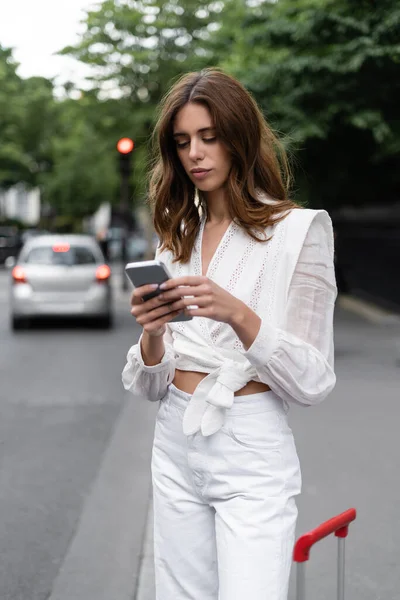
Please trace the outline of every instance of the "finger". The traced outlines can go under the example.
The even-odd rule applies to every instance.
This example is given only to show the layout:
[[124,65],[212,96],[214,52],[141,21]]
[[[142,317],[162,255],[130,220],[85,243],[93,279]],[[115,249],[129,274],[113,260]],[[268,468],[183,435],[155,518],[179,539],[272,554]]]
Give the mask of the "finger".
[[[171,304],[171,302],[169,303],[164,299],[160,299],[160,295],[158,295],[150,300],[144,301],[139,299],[134,302],[131,309],[131,314],[136,317],[149,313],[154,313],[153,311],[158,308],[165,305]],[[165,311],[162,311],[163,315]]]
[[151,310],[154,308],[156,308],[162,304],[166,304],[166,300],[162,301],[159,298],[160,294],[159,290],[154,293],[153,293],[151,298],[145,297],[143,299],[147,310]]
[[149,284],[135,288],[132,294],[132,297],[137,298],[142,298],[143,296],[151,293],[158,289],[158,284]]
[[208,283],[204,284],[201,284],[197,286],[192,286],[188,287],[182,286],[183,287],[174,288],[173,290],[165,291],[159,296],[160,300],[169,301],[173,301],[179,298],[186,297],[198,297],[204,295],[208,295],[212,292],[211,287]]
[[137,290],[134,290],[131,295],[131,297],[130,302],[131,306],[138,305],[142,304],[143,302],[142,298],[134,293]]
[[[132,296],[133,300],[131,303],[132,306],[137,305],[143,305],[144,309],[148,311],[159,306],[165,302],[165,299],[163,302],[158,299],[160,295],[158,292],[155,296],[153,291],[157,291],[154,288],[149,292],[153,294],[153,298],[146,299],[145,296],[149,293],[147,290],[143,295],[144,297],[137,295],[136,297]],[[142,286],[143,289],[146,286]],[[157,287],[158,289],[158,284]]]
[[209,280],[207,277],[199,276],[183,276],[185,277],[172,278],[160,285],[160,289],[164,290],[168,290],[180,286],[197,286],[205,283]]
[[139,307],[142,305],[138,305],[136,304],[132,306],[131,311],[130,311],[132,315],[136,318],[142,314],[143,312],[143,310]]
[[142,306],[144,312],[149,312],[163,305],[168,303],[167,300],[160,298],[161,294],[158,294],[152,298],[148,300],[144,300],[140,302],[140,306]]
[[202,317],[211,318],[211,312],[209,308],[207,307],[205,307],[200,308],[187,308],[183,311],[189,316],[195,316]]
[[172,304],[165,304],[160,307],[149,311],[147,310],[138,310],[132,307],[132,315],[133,313],[134,310],[136,314],[136,319],[139,324],[144,325],[152,322],[164,316],[169,314],[173,310],[178,310],[172,308]]
[[189,298],[183,298],[176,301],[170,304],[172,310],[176,310],[180,309],[182,310],[190,306],[206,307],[210,307],[212,303],[212,299],[211,296],[201,296],[203,297]]
[[200,297],[196,297],[195,299],[191,298],[186,298],[182,299],[185,308],[187,308],[191,306],[200,307],[207,307],[211,308],[211,307],[213,303],[213,298],[210,296],[204,296]]
[[182,311],[175,311],[170,313],[169,313],[163,317],[144,326],[143,329],[148,332],[150,333],[160,328],[164,325],[171,321],[174,317],[178,315]]

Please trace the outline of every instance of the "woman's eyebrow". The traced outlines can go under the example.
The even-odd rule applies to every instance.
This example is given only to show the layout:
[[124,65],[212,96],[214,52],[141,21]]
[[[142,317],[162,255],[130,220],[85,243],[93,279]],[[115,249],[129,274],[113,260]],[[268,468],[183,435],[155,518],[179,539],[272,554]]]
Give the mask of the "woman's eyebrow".
[[[205,127],[198,130],[197,133],[202,133],[208,131],[215,131],[215,127]],[[173,134],[173,137],[183,136],[187,136],[190,134],[183,132],[177,132]]]

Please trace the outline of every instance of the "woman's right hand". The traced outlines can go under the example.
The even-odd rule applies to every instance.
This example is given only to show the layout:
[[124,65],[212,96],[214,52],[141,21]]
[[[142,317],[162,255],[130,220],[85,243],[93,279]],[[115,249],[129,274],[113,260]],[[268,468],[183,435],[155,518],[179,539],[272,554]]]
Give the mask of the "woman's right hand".
[[146,285],[134,289],[131,298],[131,314],[135,317],[137,322],[142,326],[144,331],[149,335],[155,337],[162,336],[166,330],[166,324],[182,311],[180,310],[171,311],[170,304],[165,304],[158,296],[146,301],[142,300],[144,296],[155,291],[154,285]]

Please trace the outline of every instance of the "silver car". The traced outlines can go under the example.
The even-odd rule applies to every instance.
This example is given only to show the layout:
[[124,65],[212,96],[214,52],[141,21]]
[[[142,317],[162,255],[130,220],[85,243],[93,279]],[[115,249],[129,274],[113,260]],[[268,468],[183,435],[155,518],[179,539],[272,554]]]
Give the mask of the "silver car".
[[112,323],[112,313],[111,272],[110,267],[106,264],[100,247],[92,237],[84,235],[58,235],[44,235],[27,239],[11,272],[11,325],[14,330],[19,329],[25,325],[29,319],[40,317],[81,317],[96,318],[100,326],[110,327]]

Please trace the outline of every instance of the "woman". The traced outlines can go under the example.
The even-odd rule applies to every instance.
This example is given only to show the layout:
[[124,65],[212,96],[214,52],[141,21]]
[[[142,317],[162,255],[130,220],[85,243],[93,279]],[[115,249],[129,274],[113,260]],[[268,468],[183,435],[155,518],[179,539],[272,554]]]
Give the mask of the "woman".
[[[156,424],[152,460],[156,586],[158,600],[286,600],[297,513],[295,498],[301,487],[299,463],[287,415],[290,404],[313,405],[323,400],[334,387],[332,322],[336,291],[333,262],[333,238],[330,218],[325,211],[303,209],[290,201],[280,165],[287,176],[284,154],[277,141],[248,92],[236,80],[217,70],[210,69],[182,77],[165,97],[156,129],[158,156],[151,179],[150,196],[154,210],[154,223],[161,242],[156,255],[173,274],[158,297],[144,302],[141,297],[153,290],[150,285],[134,289],[131,312],[144,330],[138,344],[129,350],[123,377],[124,386],[134,394],[160,403]],[[182,311],[193,317],[191,321],[170,323]]]

